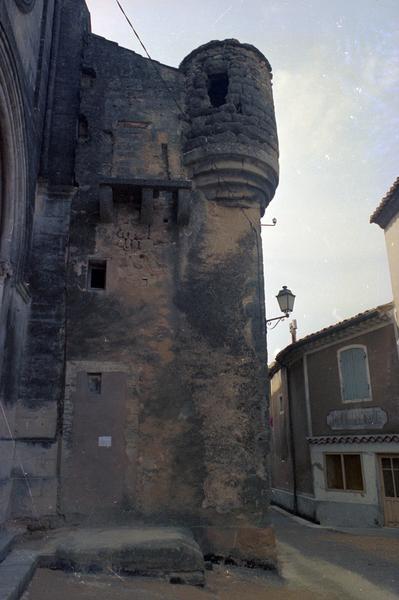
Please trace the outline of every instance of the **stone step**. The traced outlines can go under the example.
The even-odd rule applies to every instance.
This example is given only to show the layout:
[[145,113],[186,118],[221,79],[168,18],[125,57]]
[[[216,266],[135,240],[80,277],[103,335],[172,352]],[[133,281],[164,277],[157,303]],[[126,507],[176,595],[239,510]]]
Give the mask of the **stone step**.
[[18,533],[15,531],[4,529],[0,531],[0,564],[4,560],[10,551],[12,547],[13,542],[17,537]]
[[182,529],[165,527],[143,527],[139,528],[123,527],[99,528],[68,530],[59,530],[47,538],[46,545],[40,549],[40,566],[53,568],[91,572],[102,571],[144,576],[161,577],[173,582],[200,585],[204,585],[204,559],[201,551],[190,532]]
[[0,565],[0,600],[18,600],[28,585],[34,574],[39,558],[37,552],[26,550],[13,550],[3,561]]

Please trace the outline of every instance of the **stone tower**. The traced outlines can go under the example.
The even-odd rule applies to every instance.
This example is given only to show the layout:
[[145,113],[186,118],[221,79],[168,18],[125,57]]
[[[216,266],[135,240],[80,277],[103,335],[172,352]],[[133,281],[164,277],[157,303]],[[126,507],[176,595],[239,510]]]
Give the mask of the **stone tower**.
[[[26,304],[23,330],[18,338],[19,358],[12,381],[2,388],[10,427],[7,448],[17,446],[24,466],[22,471],[11,451],[2,467],[6,474],[0,519],[19,518],[81,523],[142,523],[186,526],[193,531],[204,552],[265,564],[274,562],[274,543],[267,516],[269,500],[266,347],[260,219],[275,190],[278,181],[277,148],[269,63],[257,49],[234,40],[210,43],[192,52],[178,69],[155,63],[92,33],[84,0],[65,0],[46,12],[39,1],[18,16],[32,28],[41,20],[43,44],[36,43],[38,66],[44,77],[29,75],[37,88],[29,91],[33,103],[24,119],[35,113],[39,119],[28,139],[38,147],[34,165],[27,170],[31,249],[20,247],[26,266],[15,300]],[[14,270],[5,273],[5,299],[10,298]]]
[[267,523],[269,497],[266,357],[266,343],[260,218],[277,185],[277,141],[272,99],[270,65],[258,50],[233,40],[209,43],[190,54],[178,69],[157,65],[98,37],[88,42],[83,59],[80,130],[75,169],[78,191],[72,203],[67,296],[66,349],[66,391],[64,409],[61,490],[61,512],[79,520],[136,519],[191,527],[206,552],[269,563],[273,558],[273,541]]
[[192,233],[187,242],[181,280],[185,301],[183,310],[189,329],[186,354],[201,365],[201,369],[187,368],[192,374],[193,399],[201,418],[201,433],[206,455],[205,497],[202,503],[203,519],[207,522],[206,535],[212,551],[266,561],[272,546],[266,512],[269,501],[269,477],[265,467],[269,449],[268,438],[266,374],[264,368],[267,363],[262,248],[260,234],[260,218],[274,194],[278,181],[278,145],[271,84],[271,66],[255,47],[232,40],[211,42],[193,51],[180,66],[186,77],[186,105],[188,119],[184,130],[183,163],[193,184],[192,207]]

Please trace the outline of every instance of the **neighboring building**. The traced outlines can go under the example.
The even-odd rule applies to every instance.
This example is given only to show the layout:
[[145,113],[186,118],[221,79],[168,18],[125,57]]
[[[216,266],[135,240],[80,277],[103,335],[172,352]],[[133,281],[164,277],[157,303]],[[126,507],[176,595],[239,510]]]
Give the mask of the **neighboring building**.
[[364,526],[399,525],[399,363],[392,303],[365,312],[308,336],[288,346],[277,355],[276,360],[269,370],[271,379],[272,473],[272,498],[276,504],[324,524],[347,527]]
[[278,148],[269,62],[255,47],[234,40],[214,41],[193,51],[178,68],[163,66],[91,33],[89,15],[84,0],[4,0],[0,6],[1,149],[3,182],[1,248],[3,348],[2,382],[0,522],[12,518],[83,522],[154,522],[192,527],[204,551],[267,563],[274,560],[274,540],[266,515],[269,502],[266,347],[260,219],[278,184]]
[[378,224],[384,231],[392,286],[396,317],[396,323],[399,324],[399,176],[384,197],[370,218],[370,222]]

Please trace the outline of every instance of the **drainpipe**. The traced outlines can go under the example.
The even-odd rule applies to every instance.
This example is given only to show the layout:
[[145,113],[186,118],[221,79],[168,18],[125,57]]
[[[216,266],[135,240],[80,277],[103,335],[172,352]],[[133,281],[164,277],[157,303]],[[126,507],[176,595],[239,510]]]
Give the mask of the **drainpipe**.
[[286,367],[286,383],[288,406],[288,413],[289,429],[290,445],[292,468],[293,491],[294,499],[294,511],[297,515],[298,512],[297,489],[296,457],[294,438],[294,431],[292,419],[292,406],[291,391],[289,379],[289,370],[287,365]]

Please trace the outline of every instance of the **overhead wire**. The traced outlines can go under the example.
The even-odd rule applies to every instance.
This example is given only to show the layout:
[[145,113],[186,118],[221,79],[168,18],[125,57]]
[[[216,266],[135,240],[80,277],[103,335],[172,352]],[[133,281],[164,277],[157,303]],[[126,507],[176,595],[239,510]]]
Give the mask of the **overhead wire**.
[[16,440],[14,436],[8,419],[6,413],[2,400],[0,400],[0,407],[3,418],[11,440],[12,440],[14,447],[14,455],[17,462],[26,485],[32,506],[32,510],[35,517],[36,517],[37,519],[38,515],[33,495],[32,490],[26,470],[19,455]]
[[162,76],[160,69],[156,66],[156,62],[152,59],[147,49],[141,39],[138,33],[132,23],[130,19],[119,0],[115,0],[119,8],[126,20],[128,24],[144,51],[152,66],[176,105],[182,116],[186,118],[186,115],[169,86]]

